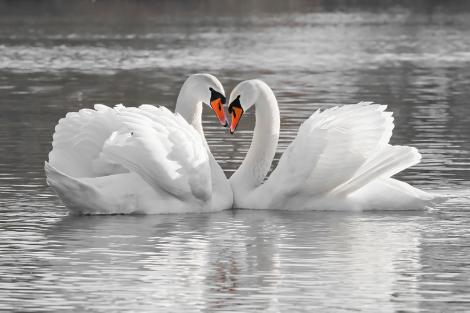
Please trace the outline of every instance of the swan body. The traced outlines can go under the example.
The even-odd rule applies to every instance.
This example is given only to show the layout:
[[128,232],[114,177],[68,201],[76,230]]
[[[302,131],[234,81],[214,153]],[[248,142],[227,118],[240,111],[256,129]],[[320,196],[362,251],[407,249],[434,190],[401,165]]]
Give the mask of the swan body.
[[221,123],[226,124],[225,115],[223,111],[223,87],[216,78],[208,74],[196,74],[189,77],[184,84],[178,97],[175,114],[164,107],[157,107],[150,105],[143,105],[137,108],[118,105],[113,108],[102,105],[95,105],[93,109],[83,109],[77,112],[68,113],[56,126],[49,161],[44,164],[48,183],[72,212],[87,214],[128,214],[135,213],[148,214],[216,211],[232,208],[233,198],[230,185],[222,170],[210,152],[203,133],[201,123],[202,103],[211,103]]
[[232,115],[232,122],[230,130],[233,133],[243,112],[256,103],[256,122],[252,143],[242,164],[229,180],[234,194],[234,207],[257,209],[313,210],[418,210],[432,205],[438,200],[436,196],[413,187],[406,183],[390,178],[395,174],[419,162],[421,156],[415,148],[404,146],[394,146],[389,144],[394,125],[392,113],[386,111],[386,106],[364,102],[315,112],[300,127],[296,137],[283,154],[275,170],[265,179],[270,168],[278,141],[280,125],[278,104],[272,90],[261,80],[249,80],[239,84],[231,93],[229,111]]

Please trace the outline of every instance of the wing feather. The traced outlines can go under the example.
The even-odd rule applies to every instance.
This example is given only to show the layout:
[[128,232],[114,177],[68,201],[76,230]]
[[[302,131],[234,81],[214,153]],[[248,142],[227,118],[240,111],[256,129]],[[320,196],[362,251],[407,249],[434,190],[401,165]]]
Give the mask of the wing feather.
[[[49,160],[50,164],[60,171],[68,175],[75,177],[93,177],[109,171],[112,165],[101,162],[97,159],[107,138],[122,125],[117,116],[117,111],[109,107],[103,105],[97,104],[94,109],[83,109],[77,112],[69,112],[64,118],[60,119],[55,129],[52,144],[53,148],[49,154]],[[123,170],[113,168],[118,172]]]
[[193,196],[200,200],[206,201],[210,198],[212,193],[210,168],[208,154],[202,139],[195,129],[180,116],[163,107],[158,108],[146,105],[138,108],[131,108],[119,112],[119,117],[123,124],[119,130],[113,133],[105,143],[101,157],[120,164],[126,168],[137,173],[148,183],[156,189],[162,189],[174,196],[181,198]]
[[337,187],[352,178],[367,161],[372,156],[388,144],[394,126],[391,112],[384,112],[387,106],[363,102],[356,104],[330,108],[322,112],[317,111],[307,120],[301,126],[296,137],[281,157],[278,165],[266,182],[270,186],[276,190],[278,195],[282,197],[303,191],[310,196],[314,196],[329,193]]
[[332,193],[336,195],[344,195],[353,193],[373,181],[380,178],[388,178],[401,171],[418,163],[421,159],[421,155],[416,148],[405,146],[397,146],[387,145],[373,156],[368,159],[358,170],[353,177],[336,188]]

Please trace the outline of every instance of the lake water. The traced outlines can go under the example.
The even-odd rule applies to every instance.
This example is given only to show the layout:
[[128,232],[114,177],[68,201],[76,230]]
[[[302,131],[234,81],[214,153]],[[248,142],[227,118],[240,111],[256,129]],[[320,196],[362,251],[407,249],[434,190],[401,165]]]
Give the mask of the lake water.
[[[345,1],[309,1],[288,1],[228,2],[226,7],[216,1],[190,2],[135,2],[77,1],[67,6],[61,1],[12,2],[0,0],[0,311],[187,312],[351,312],[469,312],[470,306],[470,7],[454,0],[451,7],[439,5],[445,1],[417,1],[413,7],[364,5],[352,7]],[[165,104],[172,108],[183,79],[195,72],[211,72],[223,82],[227,92],[243,79],[262,78],[272,87],[280,103],[282,129],[278,157],[295,135],[299,126],[315,109],[367,100],[387,104],[396,116],[393,143],[416,146],[424,156],[422,162],[398,176],[419,188],[453,195],[451,199],[434,210],[422,212],[264,212],[240,210],[209,214],[146,216],[70,216],[60,201],[46,185],[43,170],[56,122],[67,112],[91,106],[95,103],[137,105],[143,103]],[[237,168],[250,144],[254,118],[251,110],[233,137],[220,127],[211,112],[205,112],[204,123],[206,136],[216,158],[229,176]]]

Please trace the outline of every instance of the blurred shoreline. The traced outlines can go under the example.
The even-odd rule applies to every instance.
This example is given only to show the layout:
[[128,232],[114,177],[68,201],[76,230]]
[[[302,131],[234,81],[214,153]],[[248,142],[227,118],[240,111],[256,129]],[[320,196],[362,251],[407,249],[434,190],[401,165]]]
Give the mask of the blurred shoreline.
[[458,0],[416,0],[412,1],[400,0],[315,0],[311,1],[305,0],[293,0],[283,1],[261,0],[252,1],[248,0],[227,0],[223,1],[213,0],[192,1],[186,0],[161,0],[157,1],[145,0],[132,1],[126,0],[79,0],[75,1],[55,0],[24,0],[20,1],[0,0],[0,18],[7,18],[12,15],[29,16],[65,16],[88,15],[105,17],[109,16],[122,17],[165,15],[183,15],[205,14],[213,16],[240,15],[247,15],[263,13],[292,13],[352,11],[357,10],[375,12],[389,12],[395,10],[407,10],[413,12],[432,14],[440,12],[448,12],[461,13],[470,11],[470,1]]

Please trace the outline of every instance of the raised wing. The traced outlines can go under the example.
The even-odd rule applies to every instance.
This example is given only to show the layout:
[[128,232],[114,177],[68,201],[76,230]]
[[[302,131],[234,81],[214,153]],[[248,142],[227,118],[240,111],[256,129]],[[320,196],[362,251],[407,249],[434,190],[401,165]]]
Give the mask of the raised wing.
[[179,115],[173,113],[164,107],[156,107],[148,105],[144,105],[137,108],[128,108],[118,112],[119,118],[123,125],[119,130],[113,133],[105,143],[100,157],[113,163],[117,163],[132,171],[137,173],[148,183],[156,189],[162,189],[174,196],[183,199],[194,197],[203,201],[210,199],[212,192],[209,159],[203,140],[196,130]]
[[53,148],[49,155],[49,163],[58,170],[72,177],[92,177],[115,172],[122,172],[123,169],[118,166],[101,161],[98,157],[102,149],[104,143],[111,134],[119,128],[121,124],[116,113],[123,107],[118,105],[115,109],[102,105],[98,104],[92,109],[83,109],[77,112],[71,112],[61,119],[55,128],[52,144]]
[[322,112],[318,111],[302,124],[295,139],[289,146],[281,158],[278,165],[265,184],[285,198],[296,193],[303,192],[310,197],[331,192],[352,178],[370,158],[386,147],[391,136],[394,127],[392,113],[384,112],[387,106],[362,102],[357,104],[331,108]]

